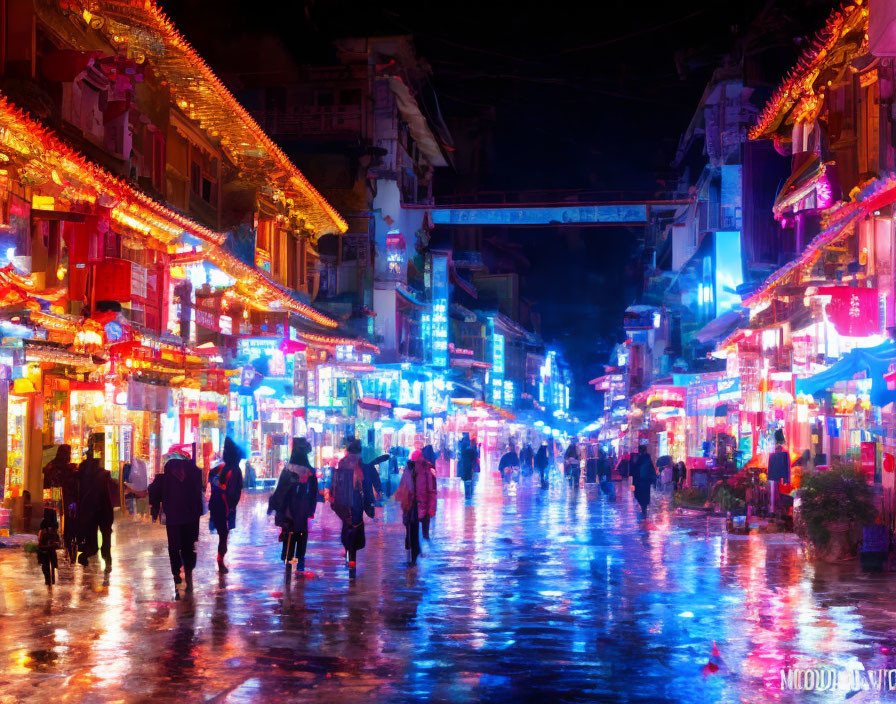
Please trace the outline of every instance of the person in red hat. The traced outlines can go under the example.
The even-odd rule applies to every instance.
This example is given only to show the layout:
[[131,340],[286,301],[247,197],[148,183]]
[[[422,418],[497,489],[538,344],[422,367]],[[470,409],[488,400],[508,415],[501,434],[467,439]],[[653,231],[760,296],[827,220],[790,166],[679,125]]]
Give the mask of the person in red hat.
[[405,547],[410,553],[409,565],[413,566],[421,552],[420,543],[420,526],[422,526],[424,540],[430,540],[430,521],[436,515],[437,501],[437,484],[434,466],[425,459],[421,450],[415,450],[412,454],[403,474],[396,496],[402,507],[403,513],[403,521],[406,527]]

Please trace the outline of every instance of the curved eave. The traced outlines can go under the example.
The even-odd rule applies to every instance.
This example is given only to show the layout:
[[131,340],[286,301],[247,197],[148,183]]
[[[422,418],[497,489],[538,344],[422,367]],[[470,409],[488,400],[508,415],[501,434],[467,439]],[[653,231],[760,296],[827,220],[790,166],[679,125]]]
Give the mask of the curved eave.
[[758,117],[756,123],[748,132],[749,139],[754,140],[772,137],[787,119],[790,112],[800,101],[812,94],[812,85],[836,46],[847,35],[858,30],[867,31],[868,19],[868,11],[865,0],[856,0],[847,3],[832,13],[825,25],[818,33],[812,45],[800,58],[796,65],[788,74],[773,94]]
[[222,248],[214,247],[205,252],[208,260],[237,282],[238,287],[249,300],[250,305],[256,308],[272,311],[276,310],[295,313],[324,327],[331,328],[338,328],[338,323],[312,307],[297,300],[283,287],[258,270],[246,264]]
[[117,201],[111,208],[111,217],[166,244],[170,243],[185,232],[209,244],[220,245],[225,241],[226,235],[205,227],[164,206],[116,176],[91,162],[59,139],[56,134],[30,117],[0,94],[0,148],[14,165],[25,163],[42,171],[54,185],[50,187],[64,192],[67,188],[81,195],[77,202],[94,202],[101,197],[112,197]]

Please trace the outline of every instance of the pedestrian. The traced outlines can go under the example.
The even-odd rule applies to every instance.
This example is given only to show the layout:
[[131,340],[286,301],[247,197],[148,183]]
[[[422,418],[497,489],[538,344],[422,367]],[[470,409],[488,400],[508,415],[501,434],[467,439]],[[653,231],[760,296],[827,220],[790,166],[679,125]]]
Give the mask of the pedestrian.
[[58,567],[57,551],[61,545],[56,514],[52,509],[45,509],[44,516],[40,525],[37,544],[37,559],[44,575],[46,586],[52,586],[56,581],[56,571]]
[[534,457],[534,466],[539,475],[541,488],[543,490],[548,488],[548,473],[549,461],[547,444],[543,441]]
[[675,464],[673,477],[674,491],[679,491],[684,488],[687,478],[687,469],[684,461],[680,461]]
[[422,449],[422,454],[424,459],[428,462],[434,467],[436,460],[436,455],[432,444],[426,444]]
[[[111,572],[111,538],[114,515],[111,492],[113,484],[110,472],[104,469],[94,456],[92,437],[88,442],[87,456],[77,470],[77,494],[76,509],[78,563],[84,566],[88,565],[89,558],[100,552],[105,566],[105,572]],[[102,538],[102,548],[98,543],[98,532]]]
[[[145,497],[148,486],[147,468],[145,461],[140,458],[135,456],[131,463],[126,464],[123,469],[123,482],[126,489],[125,497],[129,514],[134,515],[137,510],[137,499]],[[129,467],[129,471],[125,475],[124,468]]]
[[593,484],[598,481],[598,456],[599,452],[594,444],[588,444],[586,448],[586,473],[585,482]]
[[775,433],[776,448],[769,458],[767,475],[770,489],[770,514],[775,515],[780,503],[779,490],[781,484],[790,484],[791,478],[791,467],[790,456],[785,447],[785,437],[782,429],[777,429]]
[[616,466],[616,469],[620,477],[624,479],[630,476],[631,469],[630,460],[630,456],[624,453],[620,458]]
[[71,461],[71,445],[63,444],[58,447],[56,456],[44,469],[44,488],[60,487],[61,497],[61,509],[58,514],[62,521],[62,536],[66,555],[72,564],[76,559],[77,537],[76,508],[78,488],[77,466]]
[[227,553],[229,532],[236,527],[236,509],[241,497],[243,486],[243,477],[239,462],[245,457],[244,453],[230,437],[226,437],[222,453],[222,462],[216,465],[209,474],[209,483],[211,487],[211,493],[209,501],[209,523],[211,532],[217,532],[218,536],[217,565],[219,573],[224,574],[230,572],[224,563],[224,557]]
[[672,485],[672,475],[673,461],[671,456],[667,455],[660,456],[656,462],[656,466],[659,478],[658,483],[658,487],[665,491]]
[[290,459],[281,472],[276,488],[269,501],[267,514],[275,513],[275,524],[281,528],[280,542],[282,542],[281,559],[285,564],[285,578],[289,580],[293,561],[295,561],[297,573],[304,570],[308,536],[308,520],[313,518],[317,506],[318,484],[315,471],[311,466],[308,456],[312,449],[305,437],[293,439]]
[[500,460],[498,469],[504,483],[509,482],[513,477],[514,473],[519,471],[520,463],[519,457],[511,444],[507,452],[503,454]]
[[407,464],[395,496],[402,506],[403,522],[406,528],[405,547],[410,553],[409,565],[414,566],[421,552],[420,543],[420,529],[422,525],[423,539],[430,541],[430,524],[436,513],[437,503],[437,481],[433,465],[418,451],[414,451]]
[[387,498],[393,495],[398,483],[400,480],[400,467],[399,469],[400,458],[404,453],[404,449],[398,446],[394,446],[389,449],[389,458],[387,466],[386,481],[384,493]]
[[204,512],[202,474],[192,458],[180,449],[167,453],[163,472],[156,476],[149,488],[149,497],[154,521],[164,513],[170,565],[175,587],[175,598],[180,599],[177,588],[181,583],[181,569],[183,569],[186,592],[193,592],[193,573],[197,560],[196,546],[199,538],[200,519]]
[[647,519],[647,508],[650,502],[651,487],[655,486],[657,482],[657,472],[646,444],[640,444],[632,470],[632,478],[635,497],[641,508],[642,518]]
[[571,488],[579,489],[580,471],[580,457],[578,448],[575,439],[572,439],[564,455],[564,463],[565,473]]
[[533,470],[534,452],[531,443],[526,442],[520,454],[521,465],[526,475],[531,476]]
[[477,457],[475,448],[471,440],[468,432],[464,432],[458,446],[457,474],[464,484],[465,500],[471,500],[473,495],[473,476]]
[[73,466],[71,459],[71,446],[67,444],[62,444],[57,447],[56,455],[43,469],[43,488],[48,489],[62,486],[62,475],[65,470]]
[[365,511],[372,519],[375,515],[373,498],[365,495],[365,485],[370,485],[365,479],[365,475],[361,460],[362,445],[358,439],[349,439],[345,454],[332,474],[332,486],[331,507],[342,521],[341,540],[344,550],[350,578],[355,578],[357,552],[365,547],[366,543],[364,520]]

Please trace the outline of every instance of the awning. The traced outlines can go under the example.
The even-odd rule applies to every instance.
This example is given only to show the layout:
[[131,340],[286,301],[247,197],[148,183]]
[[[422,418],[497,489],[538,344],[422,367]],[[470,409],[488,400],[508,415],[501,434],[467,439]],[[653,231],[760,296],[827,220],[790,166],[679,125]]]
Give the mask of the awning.
[[397,76],[387,76],[389,86],[395,96],[399,110],[407,123],[412,136],[420,149],[435,167],[448,166],[440,145],[436,137],[430,129],[426,118],[422,113],[417,102],[402,79]]
[[760,288],[744,299],[743,305],[747,306],[754,305],[762,300],[789,275],[801,267],[814,261],[823,248],[830,245],[847,234],[847,228],[866,212],[860,207],[853,205],[851,210],[831,224],[823,231],[813,238],[800,256],[777,270],[765,280]]
[[772,210],[776,216],[781,215],[787,208],[791,207],[810,194],[825,173],[826,166],[819,156],[814,156],[806,161],[796,169],[784,183],[777,196]]
[[399,286],[396,289],[402,299],[415,306],[421,308],[425,307],[425,303],[415,298],[410,292]]
[[896,379],[891,381],[886,378],[896,366],[896,342],[888,340],[875,347],[854,349],[828,369],[808,378],[795,380],[795,389],[797,394],[810,395],[829,389],[839,382],[848,381],[858,378],[866,378],[871,380],[870,400],[873,405],[883,406],[896,401]]
[[632,397],[631,401],[633,405],[638,404],[670,406],[674,406],[683,407],[685,402],[687,388],[666,384],[656,384]]
[[729,311],[711,321],[695,334],[696,339],[703,344],[709,344],[723,339],[736,329],[746,322],[746,317],[743,311]]

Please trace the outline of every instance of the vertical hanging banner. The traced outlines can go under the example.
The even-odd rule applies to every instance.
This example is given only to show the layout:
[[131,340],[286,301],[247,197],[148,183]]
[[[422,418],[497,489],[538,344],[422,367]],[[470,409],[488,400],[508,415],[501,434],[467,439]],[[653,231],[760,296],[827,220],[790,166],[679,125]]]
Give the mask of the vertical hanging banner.
[[827,315],[837,332],[841,335],[853,337],[865,337],[880,333],[880,310],[878,294],[878,288],[857,288],[841,286],[836,287],[822,287],[818,289],[818,295],[830,296],[831,300],[826,309]]
[[877,443],[873,442],[862,442],[860,446],[860,462],[862,471],[869,482],[873,481],[880,484],[880,477],[877,468]]
[[448,280],[448,259],[446,253],[432,253],[431,296],[431,311],[429,323],[431,330],[430,341],[433,366],[442,367],[448,367],[448,299],[449,295]]

